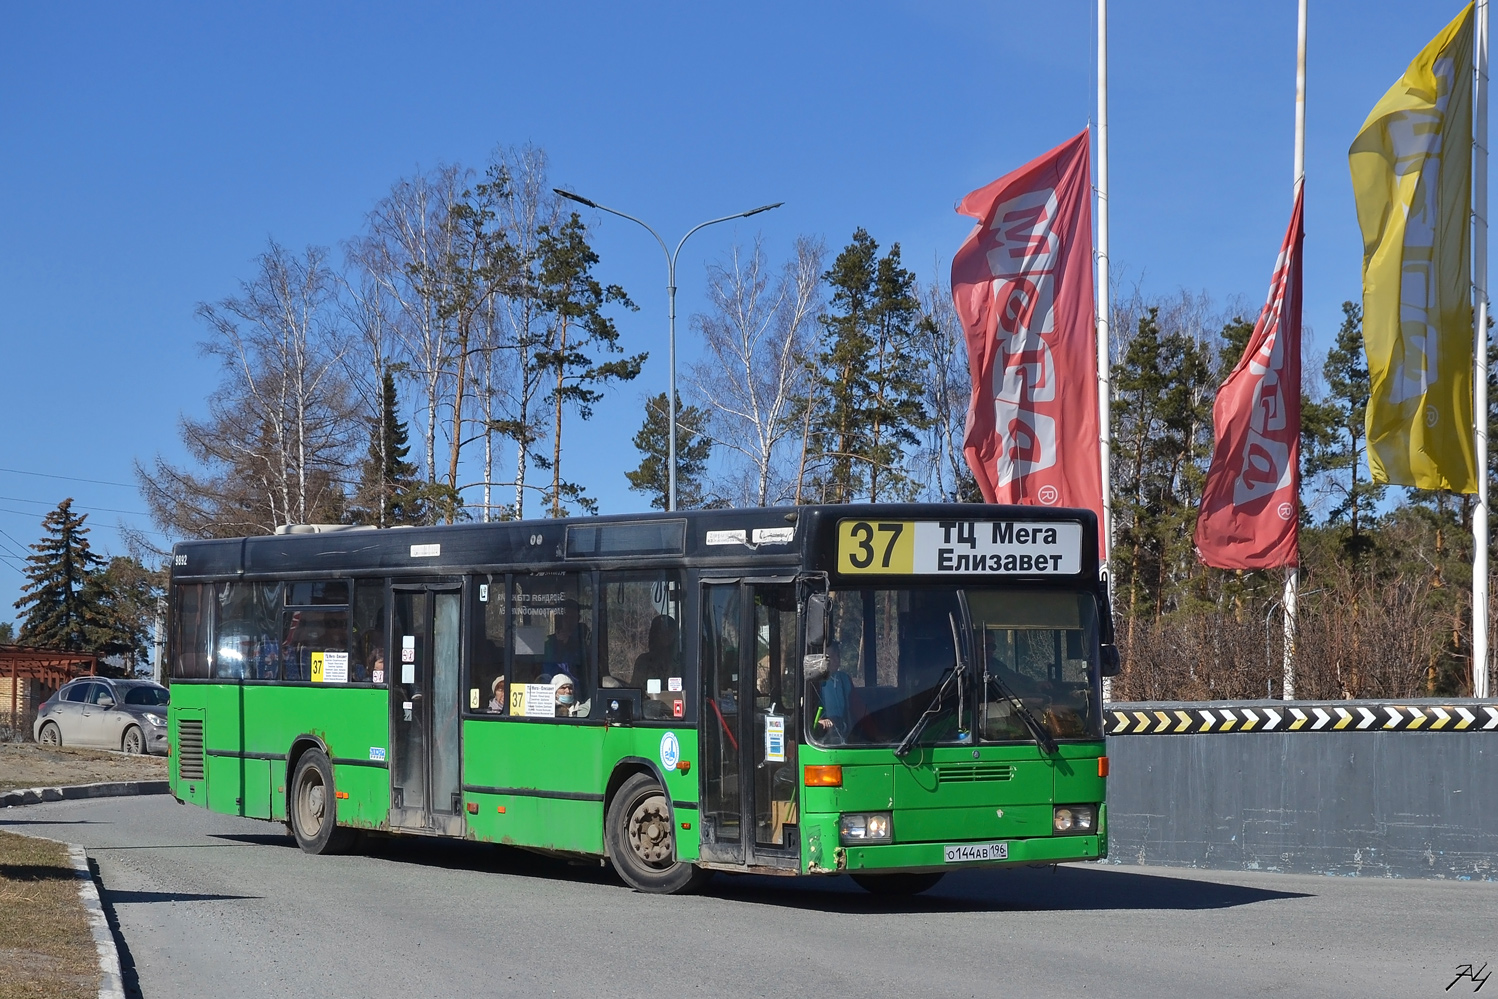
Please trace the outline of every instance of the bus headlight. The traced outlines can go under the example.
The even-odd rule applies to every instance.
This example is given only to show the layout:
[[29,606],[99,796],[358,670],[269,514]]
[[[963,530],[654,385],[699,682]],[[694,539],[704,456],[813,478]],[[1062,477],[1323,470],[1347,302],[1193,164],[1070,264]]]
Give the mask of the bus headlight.
[[1073,834],[1078,835],[1087,835],[1096,831],[1096,807],[1092,805],[1066,805],[1054,807],[1053,816],[1053,832],[1059,835]]
[[892,843],[892,825],[890,813],[884,812],[874,813],[848,813],[841,816],[839,831],[842,845],[853,845],[869,843]]

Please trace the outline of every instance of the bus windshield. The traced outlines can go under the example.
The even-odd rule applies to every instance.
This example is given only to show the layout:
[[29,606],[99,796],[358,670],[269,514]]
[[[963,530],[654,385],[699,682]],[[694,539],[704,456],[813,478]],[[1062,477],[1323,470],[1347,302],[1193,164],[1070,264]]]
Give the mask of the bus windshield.
[[[1026,711],[1055,739],[1101,739],[1101,719],[1095,694],[1099,642],[1096,599],[1090,593],[1006,588],[948,587],[846,589],[831,592],[824,661],[809,655],[807,671],[808,738],[821,746],[892,746],[900,744],[926,714],[916,745],[1036,741],[1020,710]],[[967,668],[961,676],[950,676],[960,663]],[[962,636],[962,656],[953,641]]]

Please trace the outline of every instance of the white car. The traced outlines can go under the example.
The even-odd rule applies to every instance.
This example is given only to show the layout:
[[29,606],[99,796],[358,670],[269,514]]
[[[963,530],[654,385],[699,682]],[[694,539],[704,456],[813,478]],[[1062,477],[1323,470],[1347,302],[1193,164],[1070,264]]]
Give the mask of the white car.
[[167,751],[167,713],[169,690],[151,681],[85,677],[70,681],[40,705],[33,728],[34,739],[41,745],[80,746],[165,755]]

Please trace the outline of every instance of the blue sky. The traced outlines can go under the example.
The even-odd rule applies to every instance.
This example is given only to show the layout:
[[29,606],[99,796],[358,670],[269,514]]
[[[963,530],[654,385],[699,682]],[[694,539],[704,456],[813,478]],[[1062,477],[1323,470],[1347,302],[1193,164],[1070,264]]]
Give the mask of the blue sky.
[[[7,619],[21,579],[15,553],[38,537],[40,516],[68,494],[90,514],[98,547],[118,551],[117,520],[147,526],[130,463],[160,453],[179,461],[178,416],[202,413],[218,372],[196,352],[195,304],[232,295],[270,236],[289,246],[338,246],[397,177],[444,162],[480,164],[495,145],[532,142],[549,151],[555,182],[646,219],[671,239],[703,219],[781,200],[781,210],[694,236],[679,268],[682,363],[696,356],[685,318],[700,307],[704,264],[761,232],[778,254],[800,233],[822,234],[834,251],[861,225],[883,244],[896,241],[924,280],[947,263],[970,225],[952,211],[959,197],[1082,130],[1095,110],[1092,2],[1002,2],[706,5],[666,4],[503,4],[9,5],[0,46],[0,341],[5,347],[6,427],[0,459],[0,620]],[[1161,295],[1181,288],[1260,303],[1290,209],[1296,2],[1114,2],[1111,6],[1112,255],[1116,281]],[[1342,300],[1358,297],[1360,253],[1344,153],[1370,107],[1460,4],[1311,1],[1305,316],[1317,350],[1336,332]],[[641,309],[620,319],[627,348],[653,352],[641,380],[622,389],[573,435],[568,454],[606,513],[640,506],[621,473],[638,461],[630,444],[644,394],[665,389],[665,272],[659,249],[639,227],[605,215],[595,220],[600,276],[625,286]]]

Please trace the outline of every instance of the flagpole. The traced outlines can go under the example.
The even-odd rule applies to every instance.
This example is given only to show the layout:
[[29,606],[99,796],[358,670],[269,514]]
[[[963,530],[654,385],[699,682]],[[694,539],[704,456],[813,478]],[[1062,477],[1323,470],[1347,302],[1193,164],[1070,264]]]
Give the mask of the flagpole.
[[[1298,11],[1296,97],[1293,180],[1293,191],[1298,193],[1305,177],[1305,137],[1307,14],[1308,0],[1299,0]],[[1287,567],[1281,604],[1283,611],[1283,655],[1282,698],[1287,701],[1295,699],[1295,648],[1297,627],[1298,567]],[[1295,516],[1299,516],[1297,495]],[[1298,470],[1295,470],[1295,480],[1299,481]],[[1300,386],[1295,386],[1294,390],[1299,392]]]
[[[1096,336],[1101,469],[1103,572],[1111,576],[1110,562],[1113,545],[1113,513],[1111,489],[1110,333],[1110,314],[1107,79],[1107,0],[1097,0],[1097,241]],[[1103,680],[1105,701],[1111,699],[1111,678]]]
[[1477,469],[1478,500],[1473,517],[1474,550],[1472,616],[1473,646],[1472,671],[1472,697],[1488,698],[1489,619],[1488,610],[1489,596],[1488,449],[1488,347],[1487,330],[1489,306],[1487,291],[1487,165],[1488,0],[1476,0],[1474,52],[1473,205],[1473,281],[1476,312],[1474,331],[1474,444]]

